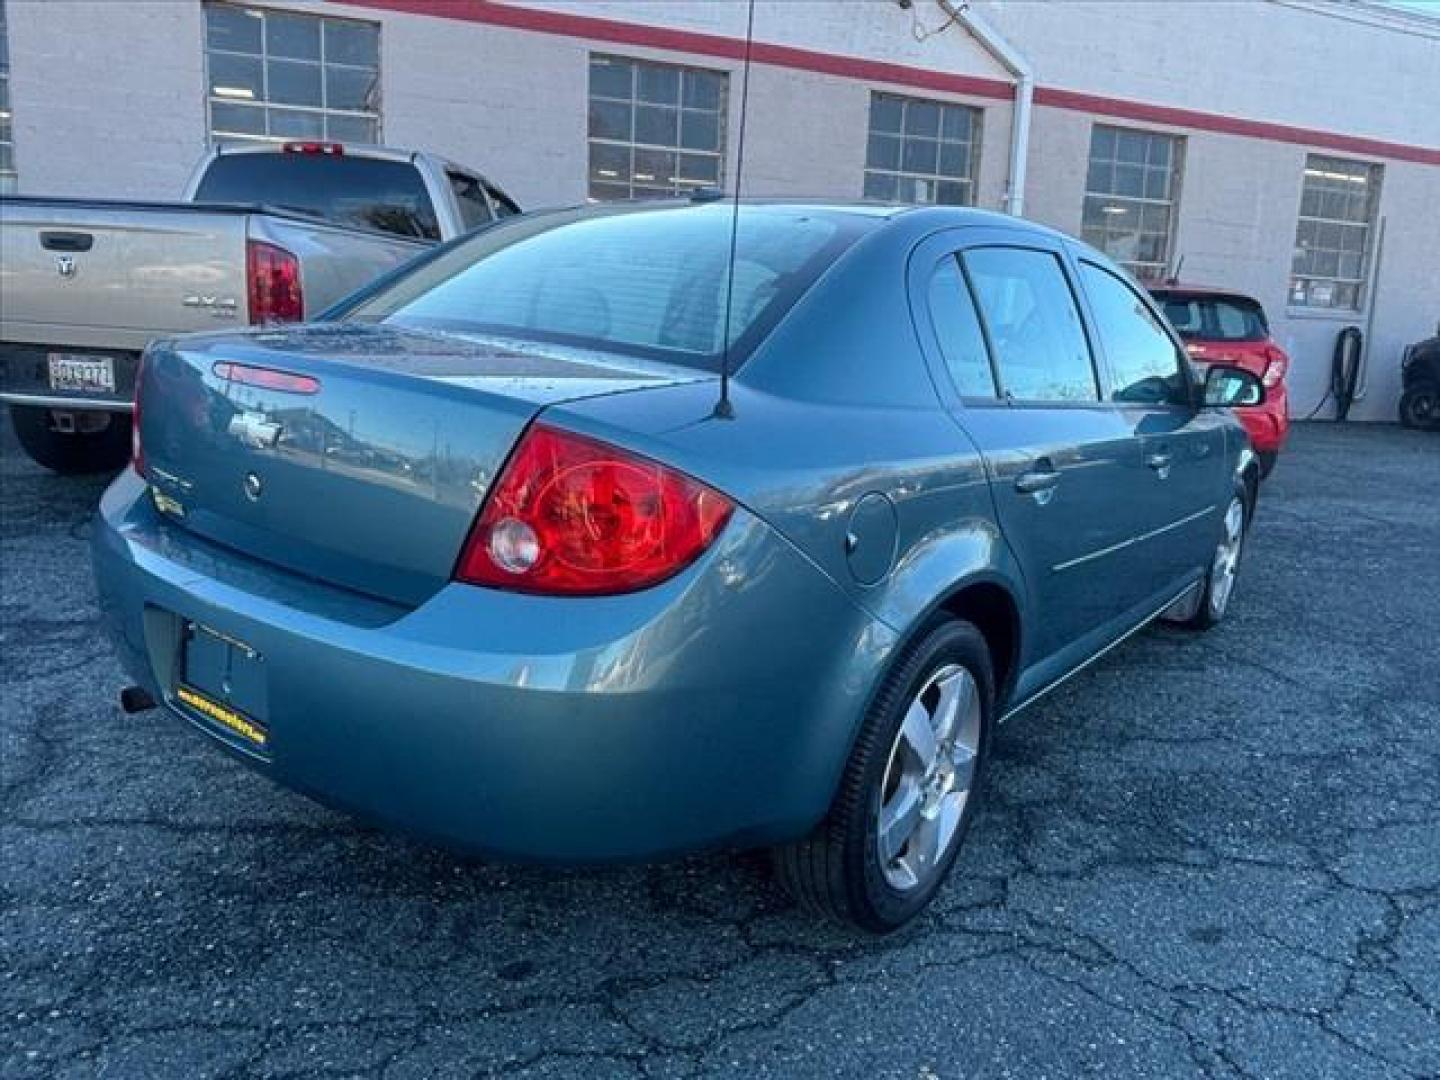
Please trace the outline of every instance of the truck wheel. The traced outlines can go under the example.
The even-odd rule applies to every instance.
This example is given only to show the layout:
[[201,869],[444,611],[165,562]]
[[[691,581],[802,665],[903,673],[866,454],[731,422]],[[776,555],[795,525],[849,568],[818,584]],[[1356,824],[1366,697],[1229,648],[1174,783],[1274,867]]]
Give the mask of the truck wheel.
[[101,418],[106,422],[92,430],[63,431],[56,429],[50,409],[40,407],[11,405],[10,412],[17,439],[29,457],[39,464],[60,474],[69,475],[115,471],[125,464],[131,452],[131,419],[124,414],[87,412],[74,414],[98,423]]
[[1440,427],[1440,385],[1428,383],[1421,383],[1414,386],[1403,394],[1399,406],[1399,419],[1405,427],[1423,430]]
[[938,625],[897,660],[868,712],[826,819],[806,838],[779,848],[774,852],[777,875],[788,892],[809,909],[874,933],[894,930],[918,914],[935,894],[953,863],[977,805],[995,706],[992,667],[986,641],[972,624],[956,620]]

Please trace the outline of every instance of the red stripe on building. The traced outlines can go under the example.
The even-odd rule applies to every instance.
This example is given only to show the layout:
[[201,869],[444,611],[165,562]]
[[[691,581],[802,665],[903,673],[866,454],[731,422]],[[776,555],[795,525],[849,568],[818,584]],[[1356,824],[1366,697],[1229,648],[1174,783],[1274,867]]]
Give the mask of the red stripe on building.
[[[532,8],[488,0],[344,0],[354,5],[583,39],[741,61],[746,53],[744,40],[718,35]],[[1051,87],[1036,87],[1033,100],[1039,105],[1118,118],[1439,166],[1440,149],[1095,95]],[[944,72],[757,41],[751,46],[751,60],[765,65],[968,96],[1012,101],[1014,85],[1004,80]]]

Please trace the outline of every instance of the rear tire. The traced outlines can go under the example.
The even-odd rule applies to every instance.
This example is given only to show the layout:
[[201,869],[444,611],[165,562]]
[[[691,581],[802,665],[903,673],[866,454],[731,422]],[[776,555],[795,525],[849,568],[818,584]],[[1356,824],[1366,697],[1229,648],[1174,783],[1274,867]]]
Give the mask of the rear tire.
[[30,406],[12,405],[9,410],[18,441],[29,457],[42,466],[61,474],[70,475],[116,471],[126,463],[131,453],[131,419],[120,413],[99,414],[108,417],[108,422],[102,430],[86,432],[62,432],[55,429],[49,409]]
[[1403,392],[1399,405],[1399,420],[1405,427],[1421,430],[1432,430],[1440,428],[1440,385],[1432,383],[1420,383]]
[[929,902],[950,871],[979,801],[995,710],[993,668],[985,639],[970,622],[947,621],[933,628],[897,658],[869,708],[827,817],[808,837],[774,850],[777,875],[787,891],[809,910],[878,934],[895,930],[917,915]]

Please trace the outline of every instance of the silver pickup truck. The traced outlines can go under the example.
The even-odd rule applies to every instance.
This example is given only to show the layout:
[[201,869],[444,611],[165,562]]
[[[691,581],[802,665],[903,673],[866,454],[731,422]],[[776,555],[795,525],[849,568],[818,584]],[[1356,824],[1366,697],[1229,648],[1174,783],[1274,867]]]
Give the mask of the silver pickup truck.
[[0,402],[8,403],[19,442],[35,461],[59,472],[99,471],[120,466],[129,453],[131,400],[140,351],[153,339],[170,334],[311,318],[341,298],[432,245],[519,211],[513,201],[482,175],[425,153],[314,142],[216,147],[197,164],[180,203],[33,197],[0,197]]

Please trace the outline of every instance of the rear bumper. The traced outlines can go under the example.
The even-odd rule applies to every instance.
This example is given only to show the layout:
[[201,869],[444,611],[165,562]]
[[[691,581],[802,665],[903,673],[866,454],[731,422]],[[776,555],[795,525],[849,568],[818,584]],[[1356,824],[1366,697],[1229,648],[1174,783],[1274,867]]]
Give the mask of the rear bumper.
[[[405,610],[296,577],[197,539],[160,518],[137,475],[127,469],[103,497],[93,548],[102,609],[126,668],[172,714],[187,719],[280,783],[359,814],[458,847],[506,857],[562,861],[642,859],[716,845],[753,846],[801,835],[824,814],[893,635],[760,521],[740,510],[712,550],[675,580],[629,596],[562,601],[449,584],[418,608]],[[202,623],[251,646],[263,659],[269,744],[261,758],[175,698],[175,627],[181,619]]]
[[[140,353],[120,350],[22,343],[0,342],[0,402],[46,408],[88,411],[131,412],[133,406],[134,388]],[[54,390],[49,381],[49,356],[51,352],[83,354],[87,356],[106,357],[112,361],[115,379],[115,392]]]
[[1287,439],[1289,427],[1288,410],[1288,396],[1283,385],[1268,391],[1265,403],[1257,408],[1237,409],[1237,414],[1257,452],[1274,454],[1279,452]]

